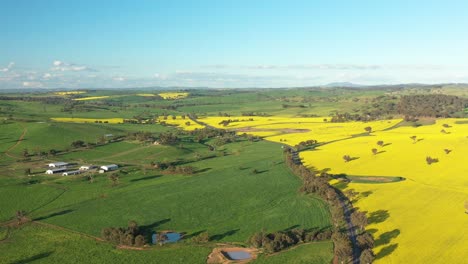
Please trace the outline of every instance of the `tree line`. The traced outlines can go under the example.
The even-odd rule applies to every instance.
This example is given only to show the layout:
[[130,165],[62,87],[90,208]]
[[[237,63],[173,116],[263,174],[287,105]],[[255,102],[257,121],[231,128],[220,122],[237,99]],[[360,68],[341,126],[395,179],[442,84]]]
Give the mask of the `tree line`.
[[[360,212],[352,207],[351,203],[340,191],[329,184],[329,180],[333,179],[331,175],[325,172],[320,172],[306,168],[302,163],[297,161],[297,152],[290,148],[285,148],[284,151],[286,155],[286,163],[294,173],[302,178],[303,184],[299,191],[307,194],[312,193],[319,196],[330,205],[332,220],[334,224],[334,229],[331,237],[334,243],[334,252],[339,261],[345,263],[353,260],[353,246],[346,229],[346,217],[349,217],[351,222],[358,234],[357,240],[359,248],[354,248],[354,256],[359,256],[362,263],[371,263],[375,257],[372,250],[373,246],[373,239],[371,235],[366,232],[365,227],[367,224],[367,218],[364,212]],[[346,216],[342,205],[352,208],[350,216]],[[363,243],[359,243],[361,239]]]

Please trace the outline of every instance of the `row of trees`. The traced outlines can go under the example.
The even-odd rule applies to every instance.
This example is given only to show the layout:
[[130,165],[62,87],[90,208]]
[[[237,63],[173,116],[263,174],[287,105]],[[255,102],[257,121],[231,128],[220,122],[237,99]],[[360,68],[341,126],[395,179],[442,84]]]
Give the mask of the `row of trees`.
[[332,234],[332,231],[328,230],[321,232],[317,230],[312,230],[310,231],[296,228],[296,229],[271,233],[262,232],[256,233],[249,239],[249,243],[254,247],[259,248],[264,248],[266,252],[271,253],[277,252],[285,249],[300,243],[307,242],[327,240],[331,238]]
[[[346,226],[346,218],[349,217],[351,222],[362,235],[367,234],[364,227],[368,224],[366,214],[353,209],[350,216],[346,215],[343,206],[351,207],[351,204],[341,192],[330,185],[329,180],[333,177],[325,172],[320,173],[316,171],[307,169],[303,164],[297,161],[296,152],[290,148],[285,148],[286,158],[286,162],[295,174],[301,177],[304,182],[299,191],[306,193],[313,193],[321,197],[329,204],[335,229],[332,236],[335,247],[334,251],[336,256],[340,262],[349,262],[353,256],[353,249],[352,244],[345,230],[340,227]],[[363,263],[371,263],[373,259],[372,247],[365,247],[356,249],[356,255],[365,260]]]

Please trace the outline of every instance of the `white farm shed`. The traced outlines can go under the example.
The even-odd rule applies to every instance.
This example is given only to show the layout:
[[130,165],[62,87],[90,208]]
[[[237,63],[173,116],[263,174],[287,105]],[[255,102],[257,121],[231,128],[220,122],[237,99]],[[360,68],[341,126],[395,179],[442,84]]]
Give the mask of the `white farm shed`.
[[53,162],[55,163],[50,163],[49,162],[48,167],[53,168],[55,168],[64,167],[68,165],[68,163],[64,162]]
[[54,174],[61,173],[66,171],[66,168],[58,168],[54,169],[50,169],[45,172],[45,174]]
[[109,164],[111,165],[105,165],[100,167],[100,169],[106,172],[116,170],[118,169],[118,165],[114,164]]
[[80,167],[79,170],[82,171],[86,171],[88,170],[97,168],[97,166],[91,165],[84,165]]
[[62,173],[62,176],[66,176],[75,175],[83,173],[83,171],[79,170],[75,170],[73,171],[69,171]]

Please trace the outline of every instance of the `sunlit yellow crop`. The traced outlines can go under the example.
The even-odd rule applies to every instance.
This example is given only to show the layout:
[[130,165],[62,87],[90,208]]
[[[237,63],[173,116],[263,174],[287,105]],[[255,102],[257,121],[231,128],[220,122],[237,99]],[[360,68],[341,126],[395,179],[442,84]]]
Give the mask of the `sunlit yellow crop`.
[[[401,121],[400,119],[375,121],[369,122],[359,122],[331,123],[329,117],[298,118],[284,117],[247,117],[243,116],[241,117],[208,117],[199,120],[215,127],[234,130],[240,133],[246,133],[260,136],[269,141],[280,142],[290,145],[297,145],[300,141],[315,140],[319,142],[328,142],[334,140],[349,138],[359,134],[365,133],[365,127],[371,127],[373,131],[380,131],[394,126]],[[225,126],[221,122],[229,119],[234,121]]]
[[[377,256],[376,263],[466,263],[468,259],[468,216],[465,212],[464,201],[468,199],[468,119],[439,119],[432,125],[416,127],[394,127],[402,120],[388,120],[369,122],[330,123],[321,118],[245,117],[208,117],[199,120],[212,126],[262,136],[264,139],[294,145],[301,141],[314,139],[323,144],[313,150],[299,152],[305,165],[319,169],[328,169],[330,173],[360,176],[394,176],[405,177],[404,181],[387,183],[351,183],[344,189],[352,189],[360,194],[353,198],[355,207],[367,212],[370,223],[367,228],[373,235],[376,241],[375,252]],[[237,120],[224,126],[221,122],[228,119]],[[427,157],[439,160],[429,165],[426,160]],[[351,161],[345,163],[344,154],[353,157]],[[365,132],[366,127],[373,128],[370,134]],[[382,146],[377,145],[377,141],[383,141]],[[331,184],[336,184],[338,180],[333,180]]]
[[51,120],[59,122],[79,123],[102,123],[119,124],[124,122],[124,119],[122,118],[66,118],[58,117],[56,118],[51,118]]
[[148,97],[152,97],[157,96],[155,94],[141,93],[135,95],[138,95],[136,96]]
[[164,117],[160,117],[158,121],[161,123],[165,123],[167,124],[176,126],[185,130],[190,131],[197,129],[201,129],[205,127],[193,121],[187,117],[177,116],[176,115],[174,120],[174,116],[167,116],[165,120]]
[[187,97],[190,94],[186,92],[165,92],[163,93],[159,93],[158,95],[164,99],[179,99]]
[[[312,151],[305,151],[300,154],[306,165],[322,169],[329,168],[331,173],[345,173],[349,175],[388,176],[400,176],[407,179],[401,182],[381,184],[363,184],[351,183],[346,189],[353,189],[361,194],[354,205],[367,212],[371,223],[367,228],[374,233],[377,246],[375,250],[377,257],[376,263],[464,263],[468,258],[468,216],[464,211],[463,204],[468,198],[468,124],[456,124],[454,119],[439,120],[433,125],[418,127],[402,127],[373,133],[369,136],[356,137],[324,145]],[[428,156],[440,160],[430,165],[425,161]],[[343,161],[343,155],[349,155],[355,159],[349,162]],[[375,156],[370,149],[377,148],[378,152]],[[377,145],[379,140],[384,142],[383,148]]]
[[68,95],[83,94],[87,92],[85,91],[64,91],[60,92],[54,92],[54,94],[59,95]]
[[108,98],[111,96],[95,96],[93,97],[76,98],[72,100],[80,101],[91,100],[95,100]]

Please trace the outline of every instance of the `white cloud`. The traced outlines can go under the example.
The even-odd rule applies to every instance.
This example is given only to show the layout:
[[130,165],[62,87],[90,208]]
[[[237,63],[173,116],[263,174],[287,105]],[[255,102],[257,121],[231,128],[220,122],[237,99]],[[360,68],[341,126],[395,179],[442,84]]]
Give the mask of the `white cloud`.
[[10,62],[5,68],[0,68],[0,72],[7,72],[9,71],[13,68],[15,64],[14,62]]
[[123,77],[119,76],[117,77],[112,78],[114,79],[112,80],[117,81],[121,82],[127,80]]
[[65,72],[69,71],[73,72],[86,71],[96,71],[96,70],[84,65],[79,65],[72,63],[68,63],[58,60],[56,60],[52,62],[53,66],[51,69],[53,71],[58,71]]
[[39,82],[34,82],[26,81],[22,83],[23,87],[35,88],[39,88],[43,87],[43,84]]

